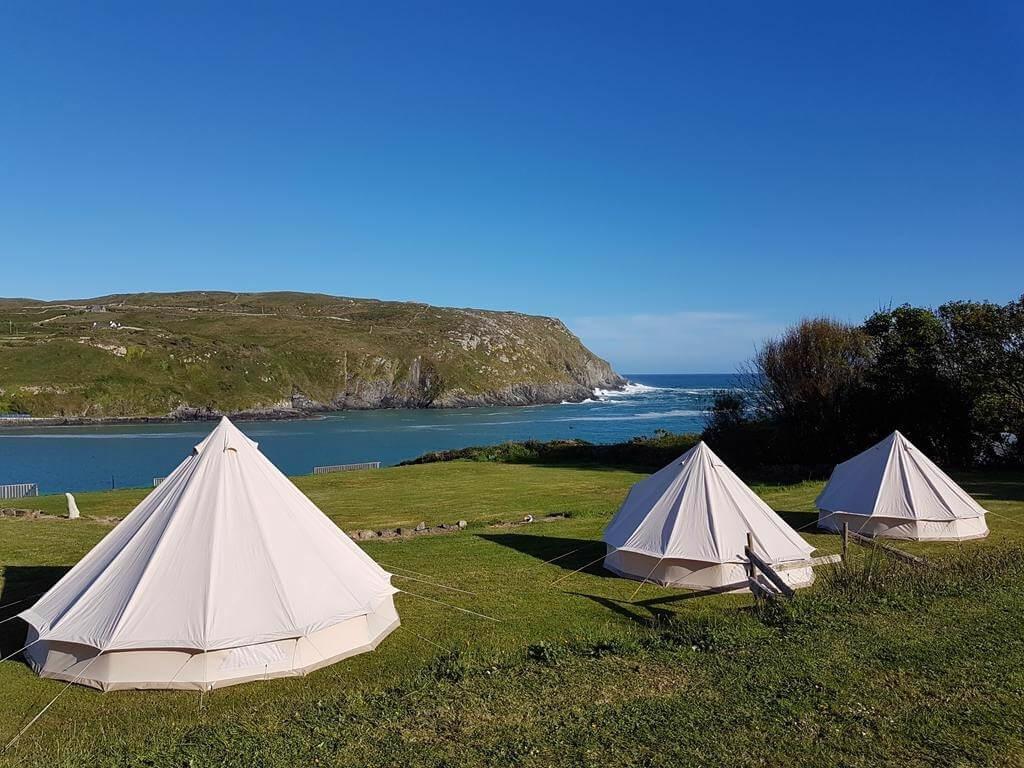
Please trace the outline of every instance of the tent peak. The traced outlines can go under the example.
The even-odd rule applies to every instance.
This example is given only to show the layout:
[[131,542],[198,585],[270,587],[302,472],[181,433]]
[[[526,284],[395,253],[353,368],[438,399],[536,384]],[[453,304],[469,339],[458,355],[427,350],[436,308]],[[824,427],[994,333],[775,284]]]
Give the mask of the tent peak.
[[700,440],[694,447],[680,458],[680,463],[684,461],[692,455],[697,456],[701,456],[714,463],[724,465],[721,460],[704,440]]
[[917,450],[913,443],[901,432],[898,430],[894,430],[890,437],[893,441],[904,449],[908,449]]
[[222,416],[216,427],[199,443],[194,448],[194,456],[202,453],[208,446],[212,447],[216,445],[225,451],[230,450],[237,452],[240,447],[247,445],[258,449],[258,443],[249,438],[235,425],[226,416]]
[[669,466],[682,466],[695,457],[710,451],[702,439],[700,440],[672,462]]

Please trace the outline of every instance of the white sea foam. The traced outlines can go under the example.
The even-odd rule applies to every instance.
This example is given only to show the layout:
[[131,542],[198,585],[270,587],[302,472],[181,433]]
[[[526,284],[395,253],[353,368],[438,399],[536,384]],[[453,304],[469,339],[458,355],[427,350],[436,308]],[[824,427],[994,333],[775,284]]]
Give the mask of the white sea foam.
[[666,389],[662,387],[656,387],[633,382],[629,382],[621,389],[604,389],[598,388],[594,390],[595,396],[602,399],[607,398],[618,398],[659,391]]
[[678,409],[676,410],[646,412],[627,415],[598,415],[576,416],[553,419],[551,421],[564,422],[587,421],[639,421],[698,416],[703,415],[707,411]]
[[744,388],[740,387],[711,387],[707,388],[691,388],[679,389],[673,390],[683,394],[697,396],[705,396],[721,392],[737,392],[748,391]]

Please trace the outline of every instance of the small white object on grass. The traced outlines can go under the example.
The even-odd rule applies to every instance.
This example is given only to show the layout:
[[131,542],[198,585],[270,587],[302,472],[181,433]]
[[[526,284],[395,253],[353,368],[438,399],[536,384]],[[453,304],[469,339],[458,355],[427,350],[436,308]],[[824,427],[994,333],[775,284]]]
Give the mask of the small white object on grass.
[[81,516],[74,497],[71,493],[66,493],[68,508],[68,519],[72,520],[77,519]]

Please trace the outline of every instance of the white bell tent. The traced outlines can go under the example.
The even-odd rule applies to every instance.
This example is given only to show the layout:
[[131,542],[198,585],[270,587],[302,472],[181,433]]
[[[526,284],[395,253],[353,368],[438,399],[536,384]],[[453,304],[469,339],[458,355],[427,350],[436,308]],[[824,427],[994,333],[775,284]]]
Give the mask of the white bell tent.
[[986,512],[979,504],[899,432],[895,431],[873,447],[836,466],[828,483],[815,502],[819,510],[819,528],[838,532],[846,522],[851,530],[865,535],[910,540],[957,541],[983,537],[989,534],[985,519]]
[[32,607],[19,615],[30,624],[26,658],[40,675],[104,689],[147,688],[210,689],[256,679],[298,675],[373,648],[399,624],[389,575],[358,547],[305,496],[258,450],[257,445],[224,418],[192,454]]
[[792,587],[808,586],[814,578],[809,555],[814,549],[744,483],[702,441],[678,459],[632,487],[626,499],[603,533],[607,549],[604,566],[620,576],[690,589],[748,590],[745,549],[748,533],[752,535],[755,553],[778,569],[783,579]]

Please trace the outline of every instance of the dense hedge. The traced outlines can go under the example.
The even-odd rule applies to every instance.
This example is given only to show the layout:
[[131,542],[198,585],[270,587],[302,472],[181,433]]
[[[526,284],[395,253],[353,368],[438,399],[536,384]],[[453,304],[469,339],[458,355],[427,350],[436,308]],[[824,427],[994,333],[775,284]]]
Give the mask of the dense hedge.
[[457,460],[564,465],[607,465],[646,468],[658,468],[685,452],[701,438],[698,434],[675,434],[660,430],[651,437],[638,437],[626,442],[613,444],[595,444],[581,440],[571,440],[508,442],[492,446],[479,446],[432,452],[402,464],[418,464]]

